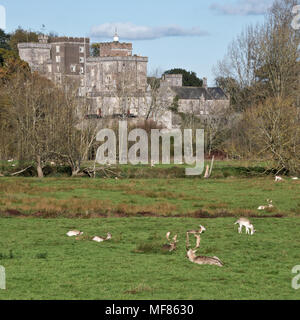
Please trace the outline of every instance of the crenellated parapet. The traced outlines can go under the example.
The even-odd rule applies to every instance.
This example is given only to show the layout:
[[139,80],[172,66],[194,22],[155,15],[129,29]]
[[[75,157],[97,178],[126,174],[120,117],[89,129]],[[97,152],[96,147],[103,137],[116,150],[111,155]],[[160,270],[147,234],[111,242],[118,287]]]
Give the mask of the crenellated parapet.
[[90,43],[90,39],[89,38],[77,37],[52,37],[54,38],[50,38],[49,42],[52,43],[85,43]]

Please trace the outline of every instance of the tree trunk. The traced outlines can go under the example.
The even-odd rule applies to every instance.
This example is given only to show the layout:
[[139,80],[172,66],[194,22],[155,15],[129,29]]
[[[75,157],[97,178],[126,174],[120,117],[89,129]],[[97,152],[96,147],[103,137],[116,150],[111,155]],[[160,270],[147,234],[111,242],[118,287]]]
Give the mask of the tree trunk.
[[38,176],[39,178],[43,178],[44,176],[42,169],[41,162],[41,157],[39,156],[37,156],[37,170]]
[[80,170],[80,168],[73,168],[72,171],[72,177],[77,176],[79,174]]

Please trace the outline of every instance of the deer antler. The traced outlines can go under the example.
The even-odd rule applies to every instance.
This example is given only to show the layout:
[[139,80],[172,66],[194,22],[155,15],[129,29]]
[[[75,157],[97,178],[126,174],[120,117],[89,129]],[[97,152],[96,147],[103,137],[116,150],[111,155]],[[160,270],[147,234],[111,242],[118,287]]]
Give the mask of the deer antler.
[[170,242],[170,237],[169,239],[171,232],[167,232],[166,237],[169,242]]
[[192,250],[195,250],[199,248],[200,247],[200,243],[201,239],[200,235],[195,235],[197,234],[194,235],[196,239],[196,247]]

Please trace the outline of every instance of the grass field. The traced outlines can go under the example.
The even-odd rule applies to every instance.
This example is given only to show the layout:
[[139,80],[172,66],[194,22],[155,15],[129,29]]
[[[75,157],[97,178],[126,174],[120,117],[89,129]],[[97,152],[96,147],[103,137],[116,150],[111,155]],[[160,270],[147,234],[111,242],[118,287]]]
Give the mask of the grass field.
[[[265,219],[252,219],[257,231],[252,237],[245,234],[239,235],[234,227],[234,218],[205,219],[197,220],[189,218],[119,218],[97,219],[9,219],[0,219],[1,232],[0,236],[1,258],[0,263],[6,268],[7,278],[7,290],[0,290],[0,299],[187,299],[300,299],[300,292],[291,288],[292,275],[291,270],[294,265],[300,264],[299,250],[300,246],[300,222],[297,218]],[[223,268],[192,264],[185,256],[185,231],[191,227],[196,227],[200,221],[208,230],[202,235],[201,254],[212,256],[217,255],[225,264]],[[104,243],[97,243],[87,240],[77,241],[64,235],[67,231],[76,227],[91,236],[111,231],[113,239]],[[177,251],[172,253],[160,253],[160,245],[164,243],[164,236],[167,229],[178,233],[179,241]]]
[[[26,215],[30,213],[34,214],[38,213],[44,217],[57,217],[61,216],[74,217],[78,215],[82,217],[127,215],[131,216],[139,213],[153,216],[196,215],[196,217],[211,216],[269,215],[280,214],[284,216],[300,216],[300,180],[296,181],[288,179],[280,183],[275,183],[271,177],[244,179],[246,178],[234,178],[206,180],[202,179],[132,179],[116,180],[112,179],[58,178],[49,178],[42,180],[35,178],[0,178],[0,211],[16,210]],[[257,210],[259,205],[265,205],[268,199],[273,199],[274,209],[263,212]]]
[[[1,177],[0,182],[0,264],[6,268],[7,290],[0,290],[0,299],[300,299],[300,290],[291,289],[291,281],[294,276],[291,272],[293,266],[300,264],[300,182],[286,178],[282,183],[275,183],[271,177],[247,178],[232,177],[206,180],[197,178],[159,179],[125,179],[47,178],[42,180],[35,178],[13,178]],[[201,222],[208,230],[203,234],[199,254],[219,257],[225,264],[223,268],[192,264],[185,256],[185,231],[197,227]],[[238,216],[250,216],[257,232],[252,236],[237,233],[237,227],[233,224]],[[165,235],[168,230],[178,234],[178,251],[171,253],[162,252],[160,248],[165,242]],[[113,239],[104,243],[97,243],[89,240],[87,236],[104,235],[111,231]],[[85,232],[82,241],[67,237],[66,232],[75,228]],[[257,206],[266,204],[266,199],[273,199],[274,208],[266,211],[258,211]]]

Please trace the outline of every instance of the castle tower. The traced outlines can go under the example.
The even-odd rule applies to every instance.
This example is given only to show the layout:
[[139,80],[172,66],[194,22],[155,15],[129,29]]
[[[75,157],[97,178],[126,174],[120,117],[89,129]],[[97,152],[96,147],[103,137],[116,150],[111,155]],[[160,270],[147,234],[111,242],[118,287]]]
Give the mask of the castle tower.
[[20,43],[19,42],[18,47],[20,58],[28,63],[30,67],[33,72],[38,72],[42,74],[44,74],[47,72],[45,68],[45,63],[50,59],[51,55],[51,46],[48,42],[48,37],[40,34],[39,38],[39,42],[37,43]]
[[115,42],[119,42],[119,37],[117,32],[117,28],[115,31],[115,34],[113,40]]

